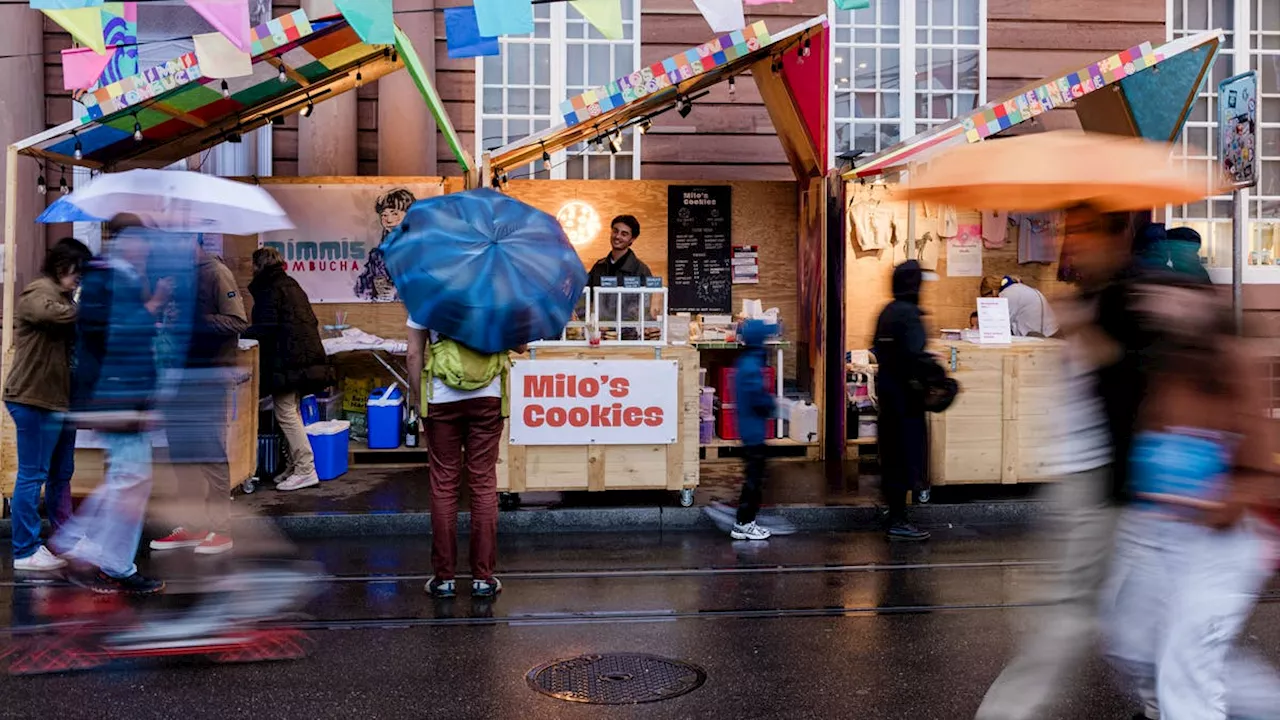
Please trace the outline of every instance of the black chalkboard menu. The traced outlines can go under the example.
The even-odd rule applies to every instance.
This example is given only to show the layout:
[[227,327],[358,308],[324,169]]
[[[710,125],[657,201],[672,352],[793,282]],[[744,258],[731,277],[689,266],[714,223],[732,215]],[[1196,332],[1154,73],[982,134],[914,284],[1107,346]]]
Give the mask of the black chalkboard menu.
[[731,186],[683,186],[671,185],[668,191],[668,239],[669,311],[675,312],[732,313]]

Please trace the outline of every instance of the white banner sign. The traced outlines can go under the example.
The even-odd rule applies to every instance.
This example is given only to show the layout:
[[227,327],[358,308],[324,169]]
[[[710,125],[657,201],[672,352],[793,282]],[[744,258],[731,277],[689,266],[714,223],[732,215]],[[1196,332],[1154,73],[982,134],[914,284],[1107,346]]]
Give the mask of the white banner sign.
[[264,188],[276,199],[296,226],[293,230],[266,233],[260,236],[260,244],[277,248],[285,257],[289,274],[296,279],[313,303],[397,302],[399,298],[384,264],[379,247],[385,238],[403,219],[407,208],[418,199],[441,195],[444,189],[438,184],[386,185],[290,185],[264,184]]
[[679,426],[678,369],[676,361],[651,361],[534,360],[514,362],[510,377],[510,443],[516,445],[646,445],[675,443]]

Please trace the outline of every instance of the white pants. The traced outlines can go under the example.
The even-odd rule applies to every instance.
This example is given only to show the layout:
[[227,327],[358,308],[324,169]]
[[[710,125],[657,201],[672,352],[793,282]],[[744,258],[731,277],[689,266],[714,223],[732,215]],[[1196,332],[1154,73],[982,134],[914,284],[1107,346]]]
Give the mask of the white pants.
[[1234,650],[1234,642],[1248,620],[1260,591],[1272,573],[1266,543],[1251,519],[1225,531],[1164,517],[1141,509],[1125,511],[1118,530],[1112,572],[1103,594],[1102,611],[1108,658],[1134,682],[1148,718],[1171,720],[1226,720],[1229,696],[1233,716],[1278,717],[1277,680],[1264,665]]

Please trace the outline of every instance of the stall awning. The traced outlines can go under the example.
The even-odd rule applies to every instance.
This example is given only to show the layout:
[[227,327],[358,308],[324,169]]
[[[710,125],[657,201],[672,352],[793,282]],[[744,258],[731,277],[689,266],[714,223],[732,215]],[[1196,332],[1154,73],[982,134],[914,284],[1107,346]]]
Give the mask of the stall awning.
[[800,177],[821,176],[827,169],[828,63],[829,41],[826,16],[819,16],[776,34],[770,34],[764,22],[722,36],[610,83],[564,101],[560,107],[564,123],[494,150],[486,156],[488,182],[498,179],[506,172],[540,160],[544,152],[553,153],[578,144],[600,138],[673,108],[679,98],[694,98],[708,88],[749,71],[758,86],[794,172]]
[[[253,29],[253,74],[224,81],[204,76],[194,52],[79,97],[86,110],[83,116],[15,144],[19,152],[62,164],[109,170],[164,167],[265,125],[275,118],[303,111],[310,104],[317,104],[405,67],[411,73],[459,162],[467,171],[473,166],[447,116],[409,39],[397,28],[395,46],[365,44],[341,15],[310,21],[301,9]],[[140,127],[142,140],[134,138]]]
[[[932,154],[959,143],[980,141],[1057,108],[1074,108],[1085,130],[1143,137],[1171,142],[1178,136],[1209,71],[1222,38],[1222,31],[1215,30],[1174,41],[1154,49],[1149,42],[1107,57],[1080,70],[1025,87],[1008,96],[872,156],[844,175],[848,178],[869,177],[916,162],[925,161]],[[1097,92],[1110,86],[1116,92]]]

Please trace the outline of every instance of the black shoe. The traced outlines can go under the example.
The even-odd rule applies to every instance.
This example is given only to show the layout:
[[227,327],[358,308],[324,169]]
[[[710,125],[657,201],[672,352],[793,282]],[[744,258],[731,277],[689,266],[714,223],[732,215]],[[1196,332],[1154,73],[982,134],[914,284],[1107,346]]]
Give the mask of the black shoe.
[[472,585],[472,598],[492,598],[502,591],[502,584],[496,577],[486,580],[474,579]]
[[166,585],[163,581],[147,578],[136,572],[127,577],[117,578],[110,576],[99,570],[86,578],[88,582],[82,582],[86,587],[96,593],[103,594],[149,595],[162,592]]
[[903,521],[899,521],[891,524],[888,530],[888,536],[891,540],[914,541],[923,541],[927,540],[931,537],[929,533],[916,527],[908,522]]
[[433,598],[452,598],[456,596],[456,581],[453,579],[445,580],[441,580],[433,576],[427,583],[425,589]]

